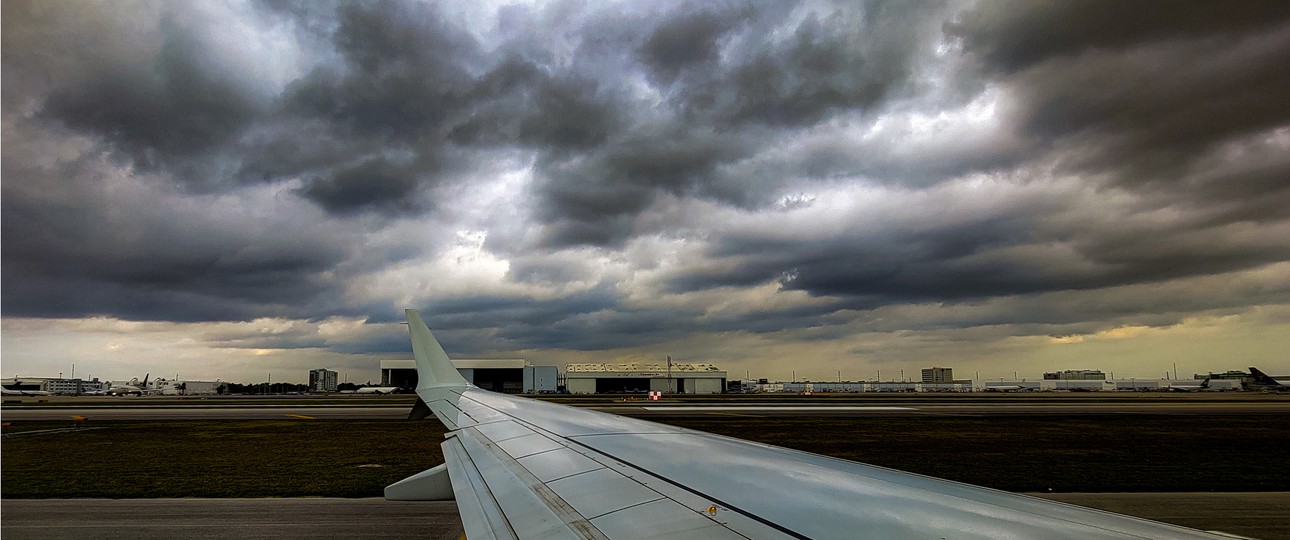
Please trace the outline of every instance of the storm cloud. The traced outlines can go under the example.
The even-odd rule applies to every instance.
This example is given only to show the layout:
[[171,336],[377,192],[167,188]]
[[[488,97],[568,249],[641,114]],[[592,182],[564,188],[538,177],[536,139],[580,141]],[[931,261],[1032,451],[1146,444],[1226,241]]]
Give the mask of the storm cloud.
[[[1164,328],[1284,307],[1290,279],[1290,6],[1273,0],[1209,4],[1084,0],[1076,2],[773,2],[549,3],[491,6],[401,1],[198,3],[3,2],[3,309],[6,320],[119,320],[223,325],[211,347],[383,354],[397,349],[391,327],[405,307],[423,308],[448,343],[470,354],[527,350],[632,354],[652,343],[721,343],[807,342],[853,340],[853,351],[873,350],[871,336],[933,331],[969,342],[1093,334],[1124,326]],[[241,336],[249,320],[296,321],[292,331]],[[356,328],[324,337],[341,320]],[[27,327],[7,324],[5,341]],[[878,360],[858,352],[847,362]]]

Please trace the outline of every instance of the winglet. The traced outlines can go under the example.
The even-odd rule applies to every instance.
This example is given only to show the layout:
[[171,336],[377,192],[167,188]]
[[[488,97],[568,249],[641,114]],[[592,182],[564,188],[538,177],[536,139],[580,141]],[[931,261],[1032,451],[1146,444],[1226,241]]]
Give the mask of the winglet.
[[462,377],[420,316],[418,311],[407,308],[406,313],[418,375],[417,391],[442,386],[465,386],[469,383]]

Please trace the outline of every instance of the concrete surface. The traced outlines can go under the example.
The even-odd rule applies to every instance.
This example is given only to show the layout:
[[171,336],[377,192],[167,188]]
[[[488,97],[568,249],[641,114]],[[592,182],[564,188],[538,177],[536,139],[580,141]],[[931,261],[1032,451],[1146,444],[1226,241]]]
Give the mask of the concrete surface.
[[360,539],[421,538],[449,540],[460,538],[463,533],[454,502],[393,502],[377,499],[288,498],[284,499],[69,499],[0,501],[0,535],[6,540],[181,538],[196,540],[211,539],[295,539],[335,538]]
[[[407,538],[458,539],[463,534],[454,502],[390,502],[380,499],[295,498],[291,499],[151,499],[117,500],[92,499],[0,500],[0,535],[9,540],[156,538],[226,539],[263,538],[300,539],[327,538],[352,538],[356,539]],[[1267,540],[1290,539],[1290,493],[1139,493],[1085,494],[1038,494],[1044,498],[1188,526]]]
[[1211,530],[1266,540],[1290,539],[1290,492],[1254,493],[1214,493],[1192,492],[1188,493],[1097,493],[1031,494],[1043,498],[1205,530]]

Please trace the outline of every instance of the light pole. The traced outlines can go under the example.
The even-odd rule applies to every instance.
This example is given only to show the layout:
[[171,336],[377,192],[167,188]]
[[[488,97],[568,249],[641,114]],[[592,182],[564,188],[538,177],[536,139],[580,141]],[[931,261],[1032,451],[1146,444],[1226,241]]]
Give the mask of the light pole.
[[667,369],[668,391],[669,394],[674,393],[671,373],[672,363],[671,355],[667,355]]

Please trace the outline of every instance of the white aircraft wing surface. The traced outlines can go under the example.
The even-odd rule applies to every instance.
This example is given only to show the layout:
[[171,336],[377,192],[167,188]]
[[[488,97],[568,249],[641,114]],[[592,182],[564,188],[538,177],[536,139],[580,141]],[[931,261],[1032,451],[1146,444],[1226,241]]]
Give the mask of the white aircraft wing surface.
[[468,538],[633,538],[681,539],[702,538],[1222,538],[1210,533],[920,475],[592,411],[481,390],[462,379],[415,310],[407,313],[419,375],[418,394],[429,410],[450,430],[443,445],[445,464],[387,487],[386,497],[393,500],[456,499]]

